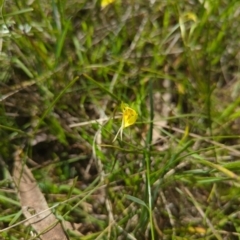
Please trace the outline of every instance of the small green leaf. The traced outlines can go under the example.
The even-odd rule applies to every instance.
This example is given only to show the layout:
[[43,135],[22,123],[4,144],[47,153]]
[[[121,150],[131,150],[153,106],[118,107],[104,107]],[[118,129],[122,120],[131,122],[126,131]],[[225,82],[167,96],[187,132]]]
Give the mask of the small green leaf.
[[145,203],[145,202],[140,199],[130,195],[126,195],[126,198],[130,200],[143,206],[147,208],[148,210],[148,207]]

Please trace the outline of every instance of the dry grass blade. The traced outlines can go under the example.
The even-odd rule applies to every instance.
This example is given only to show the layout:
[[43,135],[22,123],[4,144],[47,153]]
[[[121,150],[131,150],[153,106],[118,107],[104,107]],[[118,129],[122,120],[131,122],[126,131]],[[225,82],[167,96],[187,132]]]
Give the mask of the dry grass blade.
[[[13,177],[14,181],[18,190],[19,197],[24,214],[27,219],[32,218],[27,221],[35,230],[41,237],[42,240],[63,240],[67,239],[67,238],[60,224],[54,215],[51,210],[43,211],[49,208],[49,207],[32,174],[28,167],[22,162],[18,154],[16,155],[14,164]],[[35,217],[31,218],[33,214]]]
[[217,239],[220,240],[222,240],[222,238],[219,234],[215,228],[212,224],[210,220],[209,220],[204,212],[200,206],[195,199],[191,192],[186,188],[184,188],[185,191],[191,200],[198,211],[202,217],[206,222],[209,227],[209,228]]

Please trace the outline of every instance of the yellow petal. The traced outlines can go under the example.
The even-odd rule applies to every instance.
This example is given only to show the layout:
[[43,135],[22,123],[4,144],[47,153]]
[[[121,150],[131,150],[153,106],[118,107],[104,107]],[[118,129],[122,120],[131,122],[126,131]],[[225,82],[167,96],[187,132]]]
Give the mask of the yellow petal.
[[138,115],[135,110],[127,106],[124,106],[124,108],[122,108],[123,112],[123,128],[125,128],[132,125],[136,122]]
[[104,8],[115,1],[116,0],[102,0],[101,3],[101,8]]

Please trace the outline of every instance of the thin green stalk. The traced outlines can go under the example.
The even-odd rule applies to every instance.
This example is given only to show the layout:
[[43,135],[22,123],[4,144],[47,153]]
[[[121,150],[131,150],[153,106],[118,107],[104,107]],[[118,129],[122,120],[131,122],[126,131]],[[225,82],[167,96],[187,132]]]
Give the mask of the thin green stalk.
[[146,144],[147,150],[145,154],[146,168],[147,189],[147,191],[148,199],[150,224],[151,234],[151,239],[154,240],[154,228],[152,212],[152,202],[151,183],[150,178],[151,168],[150,170],[151,152],[152,135],[153,129],[153,119],[154,115],[153,108],[153,97],[152,84],[152,80],[150,80],[149,83],[149,89],[150,107],[150,125],[147,137],[147,141]]

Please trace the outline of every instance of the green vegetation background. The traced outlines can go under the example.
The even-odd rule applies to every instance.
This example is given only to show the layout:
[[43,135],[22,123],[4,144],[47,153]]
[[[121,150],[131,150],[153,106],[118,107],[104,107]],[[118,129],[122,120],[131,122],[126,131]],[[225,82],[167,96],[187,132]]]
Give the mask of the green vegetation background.
[[[0,228],[3,229],[24,219],[18,198],[11,182],[12,165],[17,152],[21,150],[21,158],[31,169],[50,206],[60,202],[66,201],[54,209],[54,213],[62,222],[67,221],[75,225],[76,231],[66,230],[70,239],[240,239],[239,205],[240,201],[240,160],[239,123],[240,83],[239,76],[240,2],[224,0],[146,1],[117,1],[102,9],[99,1],[74,0],[30,1],[1,1],[0,60],[0,161],[1,165],[0,200]],[[123,140],[112,141],[121,123],[120,118],[103,122],[90,121],[118,115],[121,101],[128,103],[137,111],[139,116],[136,124],[124,130]],[[31,228],[22,224],[0,233],[3,239],[29,239]],[[82,123],[81,127],[72,127],[75,123]]]

